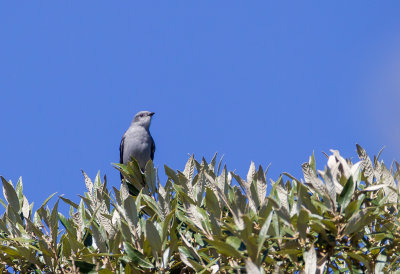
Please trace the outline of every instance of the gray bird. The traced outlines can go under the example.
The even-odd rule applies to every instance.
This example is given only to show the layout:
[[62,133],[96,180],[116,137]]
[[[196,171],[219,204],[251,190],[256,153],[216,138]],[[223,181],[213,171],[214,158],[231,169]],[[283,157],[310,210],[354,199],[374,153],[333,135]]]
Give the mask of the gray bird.
[[150,160],[154,160],[155,145],[154,141],[149,131],[151,120],[155,112],[143,111],[139,111],[135,116],[130,126],[123,136],[121,141],[120,148],[120,163],[126,165],[130,161],[133,156],[137,161],[141,170],[144,171],[146,163]]

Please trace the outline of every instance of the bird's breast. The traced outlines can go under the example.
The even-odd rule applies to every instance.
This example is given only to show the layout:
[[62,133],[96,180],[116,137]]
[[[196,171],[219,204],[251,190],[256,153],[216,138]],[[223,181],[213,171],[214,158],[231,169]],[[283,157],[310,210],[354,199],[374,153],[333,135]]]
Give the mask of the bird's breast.
[[151,156],[151,144],[152,140],[150,135],[148,131],[144,129],[138,128],[136,129],[134,128],[127,131],[125,135],[124,146],[123,156],[123,160],[124,164],[125,164],[131,160],[131,157],[134,157],[138,162],[141,168],[143,168]]

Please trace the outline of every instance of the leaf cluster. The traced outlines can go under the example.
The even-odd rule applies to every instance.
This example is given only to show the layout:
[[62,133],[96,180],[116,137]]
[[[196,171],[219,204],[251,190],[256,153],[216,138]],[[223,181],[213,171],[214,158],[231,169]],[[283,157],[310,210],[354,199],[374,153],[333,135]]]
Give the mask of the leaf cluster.
[[[400,165],[396,162],[389,168],[375,156],[373,162],[362,147],[357,145],[359,161],[355,163],[342,157],[338,151],[332,150],[324,170],[316,170],[314,154],[302,167],[304,178],[298,179],[285,172],[275,181],[267,182],[265,169],[251,164],[246,178],[242,178],[216,161],[216,154],[209,164],[203,159],[199,162],[192,155],[182,171],[175,171],[165,165],[167,180],[162,186],[152,162],[148,162],[143,174],[135,160],[126,165],[115,165],[124,177],[121,187],[108,189],[106,177],[101,179],[99,173],[93,181],[83,172],[87,190],[77,203],[60,195],[53,207],[49,209],[48,202],[55,194],[51,195],[36,211],[23,193],[22,179],[15,186],[1,176],[5,200],[0,201],[6,210],[0,219],[0,270],[4,272],[43,273],[141,273],[159,272],[172,273],[237,273],[302,272],[309,273],[341,272],[346,271],[354,273],[395,271],[400,267],[399,192]],[[67,203],[70,207],[68,216],[64,216],[58,209],[59,202]]]

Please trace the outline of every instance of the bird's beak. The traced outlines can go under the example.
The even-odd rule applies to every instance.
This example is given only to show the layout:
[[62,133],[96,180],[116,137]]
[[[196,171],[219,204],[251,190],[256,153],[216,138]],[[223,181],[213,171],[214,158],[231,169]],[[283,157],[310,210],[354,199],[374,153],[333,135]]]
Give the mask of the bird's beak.
[[148,114],[150,115],[148,116],[152,116],[156,113],[152,112]]

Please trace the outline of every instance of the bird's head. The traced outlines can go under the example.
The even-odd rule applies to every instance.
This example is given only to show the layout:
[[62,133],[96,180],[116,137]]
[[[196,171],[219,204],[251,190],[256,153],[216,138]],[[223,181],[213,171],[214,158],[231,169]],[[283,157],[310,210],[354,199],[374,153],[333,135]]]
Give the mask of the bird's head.
[[151,121],[152,117],[154,114],[154,112],[144,111],[139,111],[135,116],[133,120],[133,123],[136,125],[145,127],[146,129],[150,129],[149,128]]

